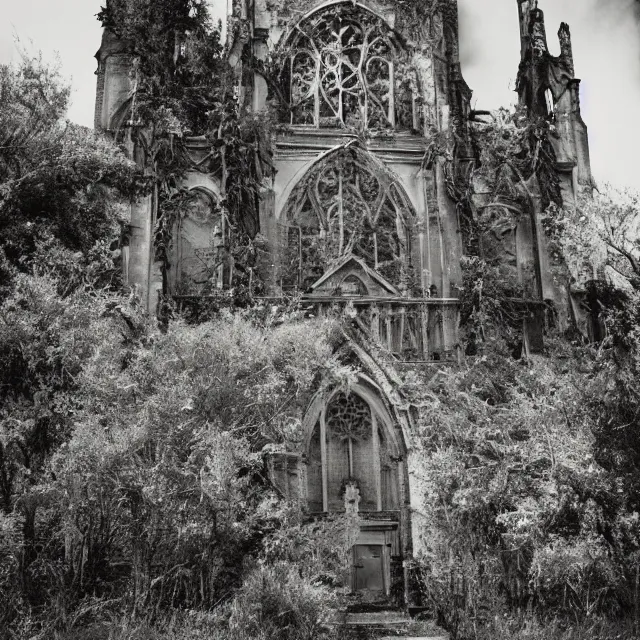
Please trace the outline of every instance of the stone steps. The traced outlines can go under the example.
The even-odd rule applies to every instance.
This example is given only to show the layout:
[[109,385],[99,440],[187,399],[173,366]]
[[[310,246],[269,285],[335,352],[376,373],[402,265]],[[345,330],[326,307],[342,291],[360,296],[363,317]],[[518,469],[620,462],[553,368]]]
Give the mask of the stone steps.
[[376,638],[380,640],[449,640],[448,634],[430,621],[416,621],[400,610],[387,610],[385,611],[357,612],[334,612],[327,621],[328,626],[345,630],[345,637],[354,638]]
[[440,635],[418,636],[386,636],[379,639],[380,640],[449,640],[448,634],[444,635]]
[[347,613],[344,622],[349,625],[372,625],[393,626],[412,623],[410,618],[402,612],[392,611],[382,611],[378,612]]

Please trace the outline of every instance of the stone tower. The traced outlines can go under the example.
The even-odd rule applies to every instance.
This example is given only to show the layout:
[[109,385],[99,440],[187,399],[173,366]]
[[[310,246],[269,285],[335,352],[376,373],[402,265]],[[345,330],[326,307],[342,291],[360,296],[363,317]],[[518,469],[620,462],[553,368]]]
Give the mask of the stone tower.
[[[419,458],[412,435],[416,415],[398,391],[399,373],[408,367],[453,366],[462,356],[457,330],[464,244],[453,182],[475,161],[471,137],[470,90],[462,76],[459,59],[457,0],[229,0],[228,44],[229,64],[237,70],[237,90],[256,113],[271,109],[279,120],[272,136],[273,175],[262,180],[258,229],[266,251],[262,276],[269,301],[294,292],[321,314],[327,307],[347,308],[354,319],[344,351],[359,362],[363,373],[348,395],[336,388],[321,388],[304,415],[305,439],[295,447],[271,458],[271,475],[282,492],[312,514],[356,511],[360,530],[353,549],[352,589],[374,599],[389,599],[402,606],[414,605],[408,566],[420,538],[422,494],[417,473]],[[208,267],[225,247],[225,222],[216,205],[222,197],[219,176],[202,168],[207,149],[203,137],[183,140],[193,164],[184,181],[197,203],[175,225],[169,264],[163,274],[152,244],[157,212],[157,191],[133,205],[124,277],[138,288],[149,311],[154,313],[160,296],[170,296],[183,304],[200,297],[223,298],[233,287],[235,264]],[[519,0],[522,46],[518,88],[521,103],[534,114],[555,120],[553,141],[564,201],[572,203],[580,186],[591,184],[586,129],[579,115],[578,81],[574,79],[568,26],[561,26],[562,56],[554,59],[547,50],[542,14],[531,0]],[[127,45],[105,33],[98,57],[96,126],[114,134],[128,128],[125,101],[135,99],[135,78]],[[534,264],[537,275],[531,305],[559,298],[548,273],[544,235],[540,226],[542,202],[536,197],[514,234],[514,260],[519,272]],[[243,65],[248,54],[256,61],[278,60],[279,103],[261,73]],[[141,150],[129,142],[129,153],[144,166]],[[480,191],[475,205],[492,206]]]
[[548,118],[555,124],[555,130],[550,138],[556,152],[558,173],[561,183],[563,202],[567,204],[572,203],[581,189],[590,188],[592,184],[587,127],[581,117],[579,92],[580,80],[575,77],[575,73],[570,28],[565,22],[561,24],[558,33],[561,54],[557,57],[552,56],[548,49],[544,14],[538,7],[538,0],[518,0],[521,46],[521,59],[517,82],[517,90],[520,104],[527,107],[532,115]]

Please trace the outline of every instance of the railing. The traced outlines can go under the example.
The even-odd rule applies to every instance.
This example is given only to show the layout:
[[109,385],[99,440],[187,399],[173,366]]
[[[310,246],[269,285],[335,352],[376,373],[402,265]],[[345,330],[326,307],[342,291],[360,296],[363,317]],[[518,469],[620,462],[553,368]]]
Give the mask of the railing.
[[343,310],[350,308],[360,327],[385,350],[391,359],[407,363],[416,363],[446,361],[458,361],[460,357],[459,336],[459,301],[455,299],[429,298],[414,299],[402,298],[372,298],[353,296],[339,296],[337,297],[302,297],[305,303],[313,305],[319,314],[326,313],[331,309]]
[[[291,304],[295,299],[304,308],[316,315],[327,315],[331,313],[351,313],[355,324],[380,346],[390,360],[406,363],[418,363],[460,360],[459,331],[459,300],[446,298],[376,298],[361,296],[302,296],[291,297],[253,297],[243,303]],[[213,295],[201,296],[174,296],[173,300],[178,310],[194,323],[206,320],[223,307],[233,307],[237,302],[234,292],[221,291]]]

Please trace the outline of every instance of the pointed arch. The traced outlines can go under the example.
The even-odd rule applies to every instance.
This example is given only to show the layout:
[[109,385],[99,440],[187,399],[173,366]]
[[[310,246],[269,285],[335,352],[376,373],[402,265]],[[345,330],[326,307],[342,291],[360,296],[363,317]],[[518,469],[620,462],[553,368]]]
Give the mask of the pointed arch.
[[230,280],[227,250],[227,230],[220,206],[219,197],[209,186],[195,185],[187,188],[182,198],[178,200],[179,209],[174,222],[169,258],[170,267],[168,275],[169,290],[175,295],[199,295],[208,294],[215,290],[227,288]]
[[402,508],[401,487],[404,483],[402,461],[407,450],[402,433],[382,397],[381,392],[363,377],[348,390],[337,388],[319,394],[314,398],[304,419],[305,436],[304,452],[307,463],[307,500],[309,510],[313,512],[341,511],[344,507],[344,490],[347,483],[356,482],[360,492],[360,510],[365,512],[386,511],[398,511]]
[[287,251],[284,261],[284,281],[291,286],[295,284],[305,289],[322,276],[330,265],[349,255],[359,257],[372,269],[378,271],[391,283],[402,287],[411,266],[411,238],[416,215],[408,197],[395,175],[380,161],[363,148],[359,142],[353,140],[326,153],[308,169],[291,190],[281,216],[288,233],[286,241]]
[[413,128],[413,110],[401,103],[407,98],[405,90],[398,91],[402,82],[396,82],[396,62],[407,57],[404,42],[383,16],[361,3],[348,0],[339,0],[318,6],[293,25],[281,40],[280,55],[284,60],[280,76],[283,94],[288,99],[287,124],[313,126],[318,128],[329,127],[360,126],[371,129]]

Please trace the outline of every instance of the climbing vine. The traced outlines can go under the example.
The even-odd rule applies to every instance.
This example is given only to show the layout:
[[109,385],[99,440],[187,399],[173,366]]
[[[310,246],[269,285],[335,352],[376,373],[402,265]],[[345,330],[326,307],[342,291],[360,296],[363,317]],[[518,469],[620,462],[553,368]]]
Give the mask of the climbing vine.
[[516,234],[525,231],[534,241],[537,230],[534,218],[546,211],[553,211],[562,205],[559,183],[555,168],[556,156],[550,141],[550,123],[544,119],[532,117],[524,110],[518,108],[513,112],[503,109],[491,114],[491,120],[477,118],[470,128],[471,141],[475,162],[464,164],[457,161],[454,154],[447,154],[446,173],[449,196],[457,203],[467,257],[463,263],[462,320],[471,334],[480,337],[496,327],[500,336],[519,335],[524,321],[534,313],[529,302],[541,298],[541,278],[540,267],[535,251],[527,263],[516,259]]
[[[157,199],[156,256],[168,271],[173,228],[187,208],[190,195],[182,186],[186,172],[195,168],[217,176],[220,185],[219,207],[227,225],[226,248],[229,255],[242,251],[252,242],[259,230],[259,202],[262,179],[271,173],[269,145],[269,120],[247,114],[243,88],[244,80],[230,64],[220,37],[220,25],[212,25],[206,2],[198,0],[110,0],[98,16],[104,27],[128,45],[132,58],[133,92],[121,112],[119,135],[129,134],[143,154],[143,162],[155,181]],[[194,157],[189,144],[196,137],[198,141],[198,156]],[[245,46],[241,55],[250,56],[249,48]],[[236,278],[244,278],[242,271],[235,270]]]
[[442,45],[442,39],[448,37],[452,30],[457,32],[458,16],[457,2],[450,0],[397,0],[399,23],[401,27],[409,33],[413,43],[430,43],[434,45]]

